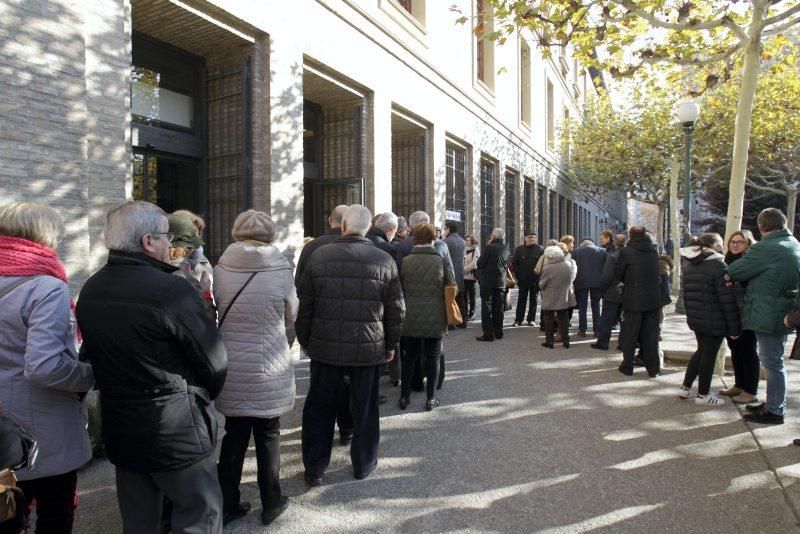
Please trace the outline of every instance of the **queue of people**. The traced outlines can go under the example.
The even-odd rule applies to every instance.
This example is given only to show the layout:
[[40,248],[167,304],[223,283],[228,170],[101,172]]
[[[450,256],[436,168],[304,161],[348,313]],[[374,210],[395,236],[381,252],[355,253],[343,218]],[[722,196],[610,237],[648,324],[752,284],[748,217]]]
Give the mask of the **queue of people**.
[[[240,489],[244,459],[251,439],[255,442],[262,524],[269,525],[290,506],[280,484],[280,418],[295,407],[296,385],[290,348],[293,328],[303,353],[309,358],[310,380],[302,417],[301,447],[306,485],[322,485],[334,446],[334,427],[338,423],[340,444],[348,446],[355,480],[371,476],[379,462],[381,377],[386,371],[399,388],[398,405],[403,411],[413,404],[413,391],[424,392],[427,412],[440,407],[445,370],[445,340],[451,327],[466,328],[476,309],[476,283],[480,294],[482,342],[502,340],[512,285],[519,287],[513,327],[535,326],[537,305],[545,349],[570,348],[573,310],[578,309],[577,337],[597,337],[591,348],[608,351],[614,326],[619,325],[620,373],[630,376],[638,364],[654,379],[661,371],[659,340],[671,269],[644,226],[632,226],[627,235],[602,232],[599,244],[567,235],[539,246],[535,232],[526,231],[524,243],[510,252],[504,230],[496,227],[482,247],[472,235],[460,236],[458,225],[448,220],[440,233],[422,210],[404,218],[389,212],[374,215],[361,204],[333,208],[327,233],[305,244],[296,267],[275,244],[277,227],[269,215],[252,209],[240,214],[233,224],[230,243],[213,269],[202,251],[203,218],[184,210],[168,215],[150,202],[129,201],[112,208],[106,216],[107,263],[84,284],[76,307],[70,297],[65,270],[55,250],[64,233],[64,223],[53,209],[29,202],[0,206],[0,307],[21,312],[0,314],[0,323],[8,341],[0,351],[0,376],[12,387],[0,389],[0,415],[30,430],[39,442],[38,459],[15,472],[24,502],[22,518],[16,527],[0,522],[0,533],[18,532],[36,502],[38,532],[71,532],[76,506],[77,470],[91,458],[85,397],[92,388],[98,390],[103,438],[109,460],[115,467],[116,489],[125,532],[198,531],[220,533],[222,526],[249,513],[254,505],[242,500]],[[683,287],[688,326],[698,342],[677,395],[701,405],[747,404],[747,421],[764,424],[783,423],[787,379],[782,355],[788,332],[800,325],[800,245],[786,227],[786,217],[772,207],[758,215],[759,243],[748,230],[733,233],[725,250],[721,236],[709,232],[687,243],[680,253],[686,259]],[[731,349],[736,382],[729,388],[711,393],[713,366],[723,340]],[[758,403],[759,364],[767,369],[766,401]],[[217,460],[218,414],[223,415],[225,432]],[[448,316],[449,305],[456,306],[460,320]]]

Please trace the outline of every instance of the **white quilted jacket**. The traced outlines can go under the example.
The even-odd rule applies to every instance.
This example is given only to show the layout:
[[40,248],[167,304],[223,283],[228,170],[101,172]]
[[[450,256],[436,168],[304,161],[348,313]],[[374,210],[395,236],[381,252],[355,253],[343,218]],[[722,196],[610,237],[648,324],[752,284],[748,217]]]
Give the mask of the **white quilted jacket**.
[[286,325],[292,325],[297,315],[298,303],[290,264],[278,248],[272,245],[258,246],[249,243],[235,242],[226,249],[214,271],[214,295],[220,319],[233,298],[253,272],[257,273],[236,300],[224,321],[221,331],[228,353],[228,372],[224,388],[215,402],[216,409],[225,416],[271,418],[288,412],[293,408],[295,395],[294,371],[286,334]]

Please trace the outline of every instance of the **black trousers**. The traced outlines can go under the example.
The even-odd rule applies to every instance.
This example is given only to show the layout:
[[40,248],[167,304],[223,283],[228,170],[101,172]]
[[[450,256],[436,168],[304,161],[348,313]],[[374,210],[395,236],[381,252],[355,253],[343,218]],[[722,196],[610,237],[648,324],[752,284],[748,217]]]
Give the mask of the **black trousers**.
[[302,429],[302,455],[306,473],[313,477],[321,477],[328,467],[333,443],[334,424],[337,413],[337,399],[344,385],[345,376],[350,380],[349,396],[350,408],[353,421],[353,437],[350,452],[354,474],[359,475],[369,472],[377,463],[378,447],[380,434],[379,425],[378,392],[382,364],[371,366],[347,367],[327,364],[312,359],[310,363],[310,383],[303,410]]
[[440,368],[440,359],[442,343],[441,338],[422,338],[406,337],[407,348],[402,365],[403,375],[401,382],[401,397],[410,399],[411,387],[411,378],[415,367],[424,362],[424,368],[427,381],[426,388],[427,400],[433,399],[435,389],[438,383]]
[[695,332],[695,336],[697,341],[697,349],[692,356],[687,366],[683,383],[683,385],[690,388],[699,374],[698,393],[704,396],[709,393],[714,367],[719,349],[724,338],[721,336],[711,336],[705,335]]
[[503,337],[504,298],[505,294],[505,289],[500,288],[483,290],[485,289],[481,288],[481,319],[483,332],[484,336],[492,338]]
[[522,323],[525,317],[526,307],[528,303],[528,298],[530,295],[530,305],[527,312],[527,321],[535,321],[536,312],[538,301],[538,296],[539,290],[538,283],[533,282],[529,283],[518,282],[518,297],[516,311],[515,322]]
[[757,349],[757,342],[755,333],[751,330],[743,330],[741,336],[735,340],[727,337],[727,342],[730,349],[735,378],[735,385],[750,394],[756,395],[758,388],[760,369],[759,359]]
[[235,510],[240,504],[240,485],[244,460],[252,433],[256,449],[257,471],[257,480],[263,509],[268,510],[279,506],[281,497],[280,476],[280,418],[226,417],[225,426],[226,433],[222,441],[218,466],[218,476],[223,498],[223,511]]
[[555,325],[554,321],[556,314],[558,317],[558,327],[562,338],[562,342],[569,342],[569,336],[568,319],[569,309],[564,309],[562,310],[542,310],[542,318],[545,328],[545,332],[546,342],[550,344],[554,342]]
[[476,289],[475,291],[476,280],[470,280],[464,279],[467,308],[467,315],[469,316],[474,315],[476,308]]
[[[67,473],[28,481],[21,481],[17,483],[24,495],[25,501],[25,523],[35,503],[36,511],[36,533],[51,534],[70,534],[72,530],[77,502],[76,488],[77,484],[77,471],[73,470]],[[14,525],[14,530],[10,530],[16,521],[11,520],[7,522],[0,523],[0,534],[15,534],[20,531]]]
[[[607,348],[609,345],[613,327],[621,318],[622,308],[621,303],[613,302],[608,302],[603,299],[602,310],[600,317],[597,340],[597,344]],[[619,335],[618,345],[622,345],[623,331],[621,328]]]
[[623,361],[621,368],[627,371],[633,372],[633,363],[637,342],[640,344],[640,352],[648,374],[653,375],[660,371],[660,363],[658,349],[658,339],[659,329],[658,324],[659,308],[646,311],[624,311],[623,354]]

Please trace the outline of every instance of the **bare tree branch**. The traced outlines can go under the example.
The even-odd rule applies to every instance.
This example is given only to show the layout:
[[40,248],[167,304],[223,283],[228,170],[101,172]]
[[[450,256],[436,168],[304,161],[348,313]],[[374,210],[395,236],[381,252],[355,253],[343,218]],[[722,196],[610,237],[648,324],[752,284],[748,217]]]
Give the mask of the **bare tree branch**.
[[[769,36],[777,34],[782,32],[796,25],[800,24],[800,17],[788,20],[782,24],[781,24],[763,32],[763,36]],[[800,4],[797,5],[800,6]]]
[[764,20],[763,25],[765,28],[771,25],[778,23],[795,15],[796,14],[800,13],[800,3],[792,7],[787,9],[783,12],[776,15],[768,18]]

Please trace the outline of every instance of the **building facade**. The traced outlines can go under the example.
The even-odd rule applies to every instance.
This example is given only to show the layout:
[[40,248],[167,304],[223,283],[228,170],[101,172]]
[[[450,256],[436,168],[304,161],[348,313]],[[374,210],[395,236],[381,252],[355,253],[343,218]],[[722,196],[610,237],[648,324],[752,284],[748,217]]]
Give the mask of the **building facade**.
[[624,198],[594,196],[573,189],[561,169],[568,155],[557,140],[564,119],[577,116],[595,88],[586,70],[560,48],[545,58],[530,35],[520,32],[501,44],[480,39],[475,24],[491,32],[491,19],[482,0],[457,0],[455,6],[470,22],[457,25],[452,1],[416,0],[314,0],[246,2],[231,0],[13,0],[0,4],[0,119],[0,201],[16,199],[45,202],[61,211],[68,224],[68,237],[60,247],[75,290],[105,259],[102,231],[106,209],[129,198],[150,200],[168,211],[187,208],[206,217],[206,252],[214,262],[230,241],[230,228],[238,212],[251,207],[270,213],[278,225],[278,244],[296,251],[304,236],[321,234],[332,206],[344,203],[363,203],[376,213],[389,210],[404,216],[423,208],[440,224],[451,219],[482,242],[494,226],[507,229],[510,244],[519,244],[526,228],[535,229],[541,240],[566,234],[595,237],[605,227],[625,224]]

